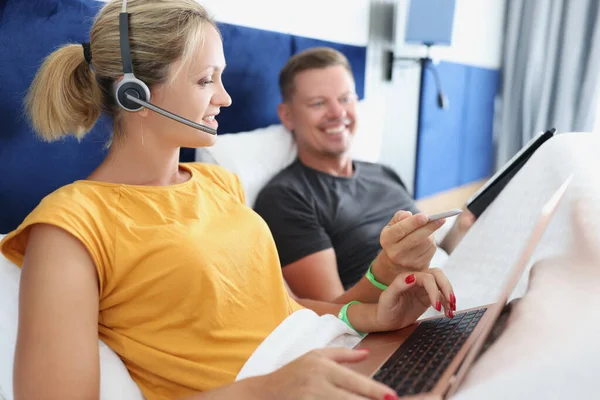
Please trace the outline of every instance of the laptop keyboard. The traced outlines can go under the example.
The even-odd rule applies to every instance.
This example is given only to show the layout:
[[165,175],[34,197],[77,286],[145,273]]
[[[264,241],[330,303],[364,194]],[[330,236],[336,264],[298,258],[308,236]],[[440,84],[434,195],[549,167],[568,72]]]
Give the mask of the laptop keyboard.
[[399,396],[431,391],[473,330],[487,309],[483,308],[477,310],[456,314],[452,319],[444,317],[423,321],[408,338],[385,363],[378,372],[374,375],[374,379],[387,385],[395,390]]

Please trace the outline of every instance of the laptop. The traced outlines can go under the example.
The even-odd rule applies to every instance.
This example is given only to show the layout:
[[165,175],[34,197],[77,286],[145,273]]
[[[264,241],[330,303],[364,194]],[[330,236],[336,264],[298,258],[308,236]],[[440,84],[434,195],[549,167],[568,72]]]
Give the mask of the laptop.
[[368,334],[355,348],[370,348],[370,357],[359,363],[346,365],[351,369],[368,376],[391,387],[403,398],[442,399],[455,393],[466,374],[480,353],[484,344],[508,300],[510,295],[518,283],[538,243],[555,213],[572,178],[570,175],[543,207],[539,217],[518,259],[511,270],[496,302],[483,306],[455,312],[455,316],[451,319],[445,316],[424,319],[398,331]]

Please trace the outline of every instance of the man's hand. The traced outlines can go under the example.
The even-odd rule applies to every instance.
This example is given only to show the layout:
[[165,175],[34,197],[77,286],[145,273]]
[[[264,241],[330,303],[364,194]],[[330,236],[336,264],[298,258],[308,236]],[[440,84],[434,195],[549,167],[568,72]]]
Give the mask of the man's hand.
[[420,271],[428,268],[431,260],[437,249],[433,233],[445,223],[445,219],[428,222],[428,216],[421,213],[414,215],[408,211],[398,211],[380,234],[380,242],[382,249],[373,264],[372,273],[379,282],[389,285],[399,273],[413,271]]

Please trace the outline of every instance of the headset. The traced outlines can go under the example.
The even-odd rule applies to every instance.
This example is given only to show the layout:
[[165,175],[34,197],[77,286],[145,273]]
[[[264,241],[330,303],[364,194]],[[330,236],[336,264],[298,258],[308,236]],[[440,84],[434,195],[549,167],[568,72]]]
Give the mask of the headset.
[[216,130],[189,120],[165,110],[157,106],[150,103],[151,95],[148,86],[142,81],[135,77],[132,65],[129,38],[129,15],[126,10],[127,0],[123,0],[122,11],[119,15],[120,46],[124,76],[122,80],[115,85],[115,98],[119,106],[123,109],[130,112],[136,112],[145,107],[164,116],[191,127],[213,135],[217,134]]

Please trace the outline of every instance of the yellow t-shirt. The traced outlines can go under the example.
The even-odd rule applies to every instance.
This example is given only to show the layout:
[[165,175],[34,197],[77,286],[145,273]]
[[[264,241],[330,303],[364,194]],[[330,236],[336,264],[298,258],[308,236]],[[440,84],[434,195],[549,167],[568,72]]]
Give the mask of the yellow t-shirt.
[[97,268],[100,290],[99,337],[119,355],[148,400],[177,398],[232,382],[248,357],[268,334],[291,313],[301,308],[288,294],[284,286],[276,247],[267,225],[251,208],[245,206],[243,190],[235,175],[215,165],[194,163],[180,165],[192,174],[191,180],[171,186],[144,186],[113,184],[90,181],[79,181],[61,188],[46,197],[15,231],[6,236],[0,246],[0,250],[12,261],[21,266],[27,242],[28,226],[37,223],[52,224],[68,231],[85,245]]

